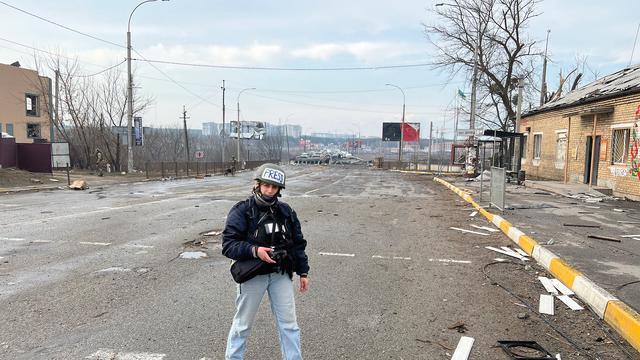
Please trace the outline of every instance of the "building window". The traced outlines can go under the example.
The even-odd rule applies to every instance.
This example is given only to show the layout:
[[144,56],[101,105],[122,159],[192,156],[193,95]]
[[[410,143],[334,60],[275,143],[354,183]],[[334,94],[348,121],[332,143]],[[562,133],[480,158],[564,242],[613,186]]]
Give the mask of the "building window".
[[612,164],[625,164],[627,160],[630,133],[630,129],[614,129],[612,139]]
[[534,134],[533,154],[533,159],[538,159],[538,161],[541,157],[541,146],[542,134]]
[[40,138],[41,136],[41,125],[39,124],[33,123],[29,123],[26,125],[26,129],[27,137],[30,138]]
[[26,115],[29,116],[39,116],[38,113],[38,95],[26,94],[25,98],[26,108]]
[[555,162],[556,168],[560,169],[564,168],[566,158],[567,144],[567,132],[557,132],[556,135],[556,160]]
[[7,123],[6,126],[6,133],[10,135],[10,136],[14,136],[13,125],[12,123]]

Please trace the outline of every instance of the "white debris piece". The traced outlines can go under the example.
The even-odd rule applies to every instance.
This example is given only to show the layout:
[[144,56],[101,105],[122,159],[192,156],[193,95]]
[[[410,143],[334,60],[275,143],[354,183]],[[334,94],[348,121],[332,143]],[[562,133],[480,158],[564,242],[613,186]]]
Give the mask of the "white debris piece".
[[539,313],[543,314],[554,315],[554,296],[552,295],[548,295],[542,294],[540,295],[539,308]]
[[561,295],[557,297],[560,300],[565,304],[572,310],[581,310],[585,309],[567,295]]
[[513,251],[510,251],[510,252],[500,249],[490,246],[485,246],[485,248],[496,252],[522,260],[526,260],[524,257],[517,253]]
[[216,236],[221,234],[223,232],[221,231],[212,231],[208,232],[202,235],[207,236]]
[[469,216],[471,217],[475,217],[476,216],[478,212],[477,211],[473,211]]
[[627,238],[631,238],[640,237],[640,235],[620,235],[620,237]]
[[476,234],[486,236],[490,235],[490,234],[468,230],[455,227],[450,227],[450,229],[457,230],[463,232]]
[[[472,224],[471,225],[471,226],[477,229],[484,230],[491,232],[497,232],[500,230],[492,228],[484,226],[479,226]],[[639,234],[638,236],[640,236]]]
[[572,290],[567,287],[561,282],[557,279],[551,279],[551,282],[555,288],[556,288],[564,295],[573,295],[575,294]]
[[101,349],[86,357],[86,359],[90,359],[99,360],[103,359],[122,360],[163,360],[166,356],[166,354],[140,352],[142,353],[122,352],[118,352],[113,350],[107,349]]
[[455,351],[450,360],[467,360],[471,351],[474,342],[474,338],[463,336],[459,341]]
[[196,251],[194,252],[184,252],[180,254],[180,258],[187,259],[195,259],[206,258],[207,256],[208,255],[204,252],[200,251]]
[[519,248],[515,248],[516,253],[517,252],[521,255],[525,257],[528,257],[529,256],[526,252]]
[[558,293],[558,291],[554,285],[549,278],[545,277],[538,277],[539,280],[542,284],[546,291],[550,293],[550,294],[557,295]]

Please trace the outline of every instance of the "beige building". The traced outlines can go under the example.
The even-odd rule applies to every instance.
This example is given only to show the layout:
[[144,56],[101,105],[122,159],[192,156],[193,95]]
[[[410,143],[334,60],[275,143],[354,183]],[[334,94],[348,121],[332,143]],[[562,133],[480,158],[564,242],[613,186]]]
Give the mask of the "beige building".
[[640,159],[639,149],[640,141],[640,64],[606,76],[581,88],[572,91],[562,97],[530,111],[523,115],[519,130],[525,134],[525,148],[522,167],[526,172],[528,178],[535,178],[557,180],[573,183],[581,183],[611,189],[614,195],[640,200],[640,173],[638,167]]
[[11,65],[0,64],[0,131],[15,137],[17,143],[31,143],[35,141],[51,140],[51,120],[50,116],[52,107],[51,84],[51,78],[39,76],[36,71],[19,67],[18,62]]

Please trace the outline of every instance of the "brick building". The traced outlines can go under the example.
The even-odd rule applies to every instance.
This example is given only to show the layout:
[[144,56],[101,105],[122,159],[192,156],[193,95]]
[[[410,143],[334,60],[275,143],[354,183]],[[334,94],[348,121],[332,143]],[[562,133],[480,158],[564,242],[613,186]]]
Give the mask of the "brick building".
[[525,134],[525,148],[522,167],[530,178],[557,180],[573,183],[583,183],[611,189],[615,195],[640,200],[640,176],[638,170],[640,139],[640,132],[638,128],[640,116],[640,65],[615,72],[526,113],[522,117],[519,130]]
[[10,65],[0,64],[0,131],[15,137],[16,143],[31,143],[43,140],[51,140],[51,125],[50,112],[51,100],[51,78],[39,76],[37,71],[21,68],[17,62]]

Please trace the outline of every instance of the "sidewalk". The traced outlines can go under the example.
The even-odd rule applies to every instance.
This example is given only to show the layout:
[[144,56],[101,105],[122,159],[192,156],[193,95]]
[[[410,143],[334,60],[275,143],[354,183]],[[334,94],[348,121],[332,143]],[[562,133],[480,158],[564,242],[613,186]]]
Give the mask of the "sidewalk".
[[[640,203],[619,199],[593,191],[589,191],[588,186],[581,184],[564,184],[560,182],[527,181],[525,187],[507,183],[505,198],[505,211],[501,213],[497,208],[489,208],[489,190],[488,181],[484,184],[481,202],[479,193],[480,185],[479,181],[467,181],[461,178],[446,178],[445,180],[461,190],[469,192],[478,205],[492,213],[500,216],[510,223],[509,235],[520,233],[530,237],[525,243],[538,244],[543,248],[539,253],[545,261],[557,256],[559,261],[565,269],[558,272],[566,274],[566,278],[573,282],[576,277],[582,276],[632,308],[626,314],[637,313],[640,308],[640,236]],[[607,301],[600,301],[595,312],[606,319]],[[629,321],[628,316],[623,322],[628,330],[636,331],[636,327],[640,319]],[[606,295],[591,291],[589,297],[607,299]],[[591,238],[595,235],[609,240]],[[634,338],[637,342],[640,336],[636,334]],[[640,342],[634,344],[638,350]]]

